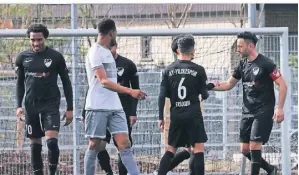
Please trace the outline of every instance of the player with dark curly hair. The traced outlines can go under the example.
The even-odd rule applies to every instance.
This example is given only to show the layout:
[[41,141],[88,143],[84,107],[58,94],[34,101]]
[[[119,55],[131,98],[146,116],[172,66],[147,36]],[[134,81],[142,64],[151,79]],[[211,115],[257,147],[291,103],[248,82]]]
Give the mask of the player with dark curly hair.
[[[41,152],[42,150],[42,137],[46,136],[46,142],[48,149],[49,175],[54,175],[56,172],[59,158],[58,135],[60,127],[60,110],[59,112],[61,95],[57,84],[58,74],[60,77],[62,82],[67,104],[66,118],[68,123],[72,123],[73,98],[72,87],[65,61],[65,60],[62,54],[55,50],[46,46],[45,43],[49,35],[49,32],[46,26],[42,24],[32,24],[27,31],[27,35],[30,41],[31,48],[19,54],[16,59],[16,65],[17,81],[16,85],[17,107],[17,115],[20,119],[25,113],[25,122],[26,136],[30,139],[31,153],[31,163],[34,175],[43,175],[43,164]],[[24,110],[22,103],[24,96],[25,93]]]

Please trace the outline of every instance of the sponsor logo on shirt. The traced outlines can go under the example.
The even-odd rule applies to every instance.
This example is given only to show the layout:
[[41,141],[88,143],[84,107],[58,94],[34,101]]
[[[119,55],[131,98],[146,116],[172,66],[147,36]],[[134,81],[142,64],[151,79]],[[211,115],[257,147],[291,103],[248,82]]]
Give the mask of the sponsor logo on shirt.
[[46,78],[49,77],[50,73],[51,72],[27,72],[26,75],[38,78],[44,78],[42,77]]

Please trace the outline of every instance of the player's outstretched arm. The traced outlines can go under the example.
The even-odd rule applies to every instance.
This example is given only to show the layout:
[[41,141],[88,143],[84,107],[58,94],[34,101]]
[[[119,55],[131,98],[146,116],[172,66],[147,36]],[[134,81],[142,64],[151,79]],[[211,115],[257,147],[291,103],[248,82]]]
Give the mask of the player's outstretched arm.
[[218,83],[208,83],[207,88],[208,90],[219,91],[227,91],[232,89],[242,77],[241,73],[242,71],[242,61],[240,61],[234,69],[232,74],[227,81],[222,82]]
[[67,104],[67,111],[72,111],[73,109],[73,97],[72,86],[68,73],[68,69],[67,69],[65,60],[61,54],[61,56],[58,71],[60,77],[62,82],[65,96]]
[[208,90],[219,91],[226,91],[230,90],[236,85],[239,80],[235,78],[232,75],[228,80],[223,82],[217,83],[208,83],[207,88]]
[[97,68],[99,69],[95,69],[94,71],[97,78],[99,80],[103,87],[115,92],[121,93],[125,93],[130,95],[135,98],[139,99],[143,99],[148,95],[140,90],[134,90],[130,88],[125,87],[111,81],[107,78],[107,75],[104,69],[105,68]]

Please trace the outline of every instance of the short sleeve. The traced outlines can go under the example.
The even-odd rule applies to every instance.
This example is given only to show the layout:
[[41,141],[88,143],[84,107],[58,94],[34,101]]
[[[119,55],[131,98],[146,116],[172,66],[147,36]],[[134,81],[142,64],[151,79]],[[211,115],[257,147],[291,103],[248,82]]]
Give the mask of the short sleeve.
[[89,59],[91,66],[92,70],[100,69],[103,68],[102,60],[103,56],[104,53],[101,53],[101,49],[95,48],[89,53]]
[[281,74],[276,65],[273,61],[269,59],[269,60],[265,65],[265,70],[267,74],[268,75],[270,76],[273,81],[274,81],[280,77],[281,77]]
[[234,78],[240,80],[242,76],[241,75],[242,68],[241,65],[242,67],[241,60],[234,69],[232,75]]

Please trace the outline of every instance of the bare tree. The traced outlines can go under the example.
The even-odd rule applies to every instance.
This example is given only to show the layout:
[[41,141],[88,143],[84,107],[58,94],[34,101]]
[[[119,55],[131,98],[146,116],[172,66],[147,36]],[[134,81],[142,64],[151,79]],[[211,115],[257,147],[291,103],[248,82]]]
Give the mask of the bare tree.
[[[168,18],[164,20],[165,23],[169,29],[177,28],[182,27],[184,27],[187,21],[189,16],[189,12],[190,12],[192,8],[192,4],[186,4],[184,5],[184,9],[180,16],[178,18],[177,15],[179,11],[179,7],[183,6],[181,5],[183,4],[168,4],[166,5],[167,9],[167,14]],[[162,17],[164,14],[161,9],[161,5],[157,10],[161,15]],[[173,54],[175,60],[177,59],[177,55],[175,54]],[[174,37],[173,35],[173,37],[172,40]]]
[[[192,8],[192,4],[185,4],[184,10],[180,16],[181,17],[177,17],[177,14],[180,6],[181,8],[182,4],[168,4],[167,7],[167,12],[168,18],[164,21],[168,27],[169,29],[174,28],[179,28],[182,24],[183,28],[185,24],[186,24],[189,13]],[[158,10],[161,15],[163,15],[163,12],[161,11],[161,7],[159,7]]]
[[[80,4],[82,5],[78,5],[78,9],[81,14],[81,16],[83,19],[81,25],[82,28],[87,28],[88,30],[90,23],[92,27],[92,28],[97,29],[97,14],[95,13],[96,9],[95,5],[93,4]],[[111,4],[107,10],[104,16],[105,17],[109,17],[109,14],[110,12],[113,8],[113,4]],[[90,48],[92,44],[90,37],[87,37],[88,42],[89,46]],[[97,5],[97,6],[99,9],[101,5]],[[96,40],[96,38],[93,39]]]

